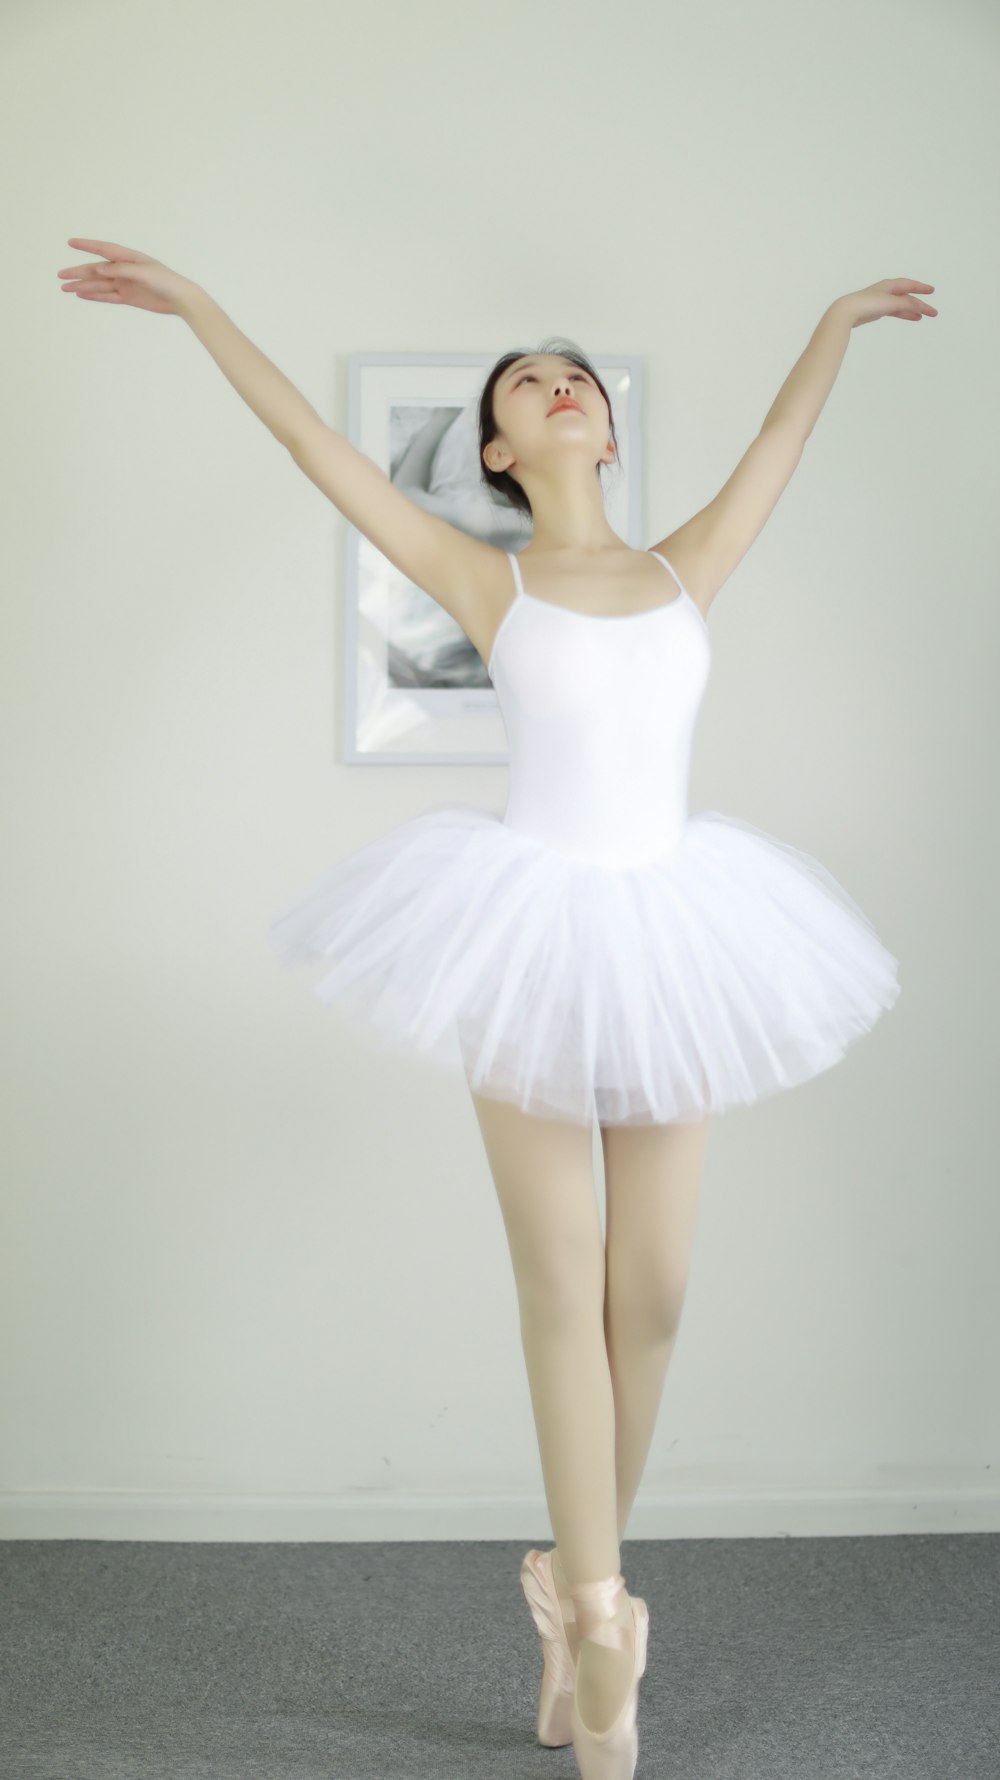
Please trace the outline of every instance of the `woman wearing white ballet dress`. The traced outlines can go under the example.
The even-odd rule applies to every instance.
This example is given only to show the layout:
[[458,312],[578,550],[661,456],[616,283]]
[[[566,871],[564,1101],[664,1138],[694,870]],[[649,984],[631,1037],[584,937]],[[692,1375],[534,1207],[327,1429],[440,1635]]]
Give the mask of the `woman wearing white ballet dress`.
[[[617,455],[611,400],[592,363],[570,343],[506,354],[493,365],[478,399],[483,484],[531,523],[527,549],[503,551],[421,508],[321,419],[200,288],[133,249],[75,239],[106,262],[61,273],[80,294],[184,316],[247,402],[348,519],[459,622],[487,665],[509,744],[509,780],[503,811],[438,803],[335,862],[272,917],[269,939],[284,962],[315,966],[314,989],[373,1050],[393,1049],[466,1076],[501,1207],[518,1289],[521,1333],[556,1549],[525,1553],[520,1580],[542,1642],[536,1734],[548,1746],[572,1742],[582,1780],[632,1780],[638,1756],[637,1709],[649,1633],[648,1605],[626,1591],[619,1550],[649,1448],[682,1306],[710,1117],[798,1085],[834,1065],[898,998],[898,963],[857,903],[816,858],[732,815],[687,805],[692,741],[713,658],[707,617],[714,598],[761,529],[792,474],[836,376],[854,327],[881,318],[935,315],[918,280],[889,278],[831,303],[734,473],[709,505],[648,550],[629,549],[607,523],[600,473]],[[604,1150],[608,1234],[602,1238],[590,1155],[595,1119]]]

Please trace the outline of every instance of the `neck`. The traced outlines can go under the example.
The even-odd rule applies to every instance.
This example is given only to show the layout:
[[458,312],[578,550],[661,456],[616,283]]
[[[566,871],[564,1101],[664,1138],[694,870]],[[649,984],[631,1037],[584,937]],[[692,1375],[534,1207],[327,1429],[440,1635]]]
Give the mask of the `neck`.
[[548,477],[532,477],[524,483],[532,508],[532,537],[529,547],[534,555],[549,552],[573,552],[583,555],[621,547],[622,540],[608,523],[602,491],[595,475],[584,487],[578,480],[564,476],[552,482]]

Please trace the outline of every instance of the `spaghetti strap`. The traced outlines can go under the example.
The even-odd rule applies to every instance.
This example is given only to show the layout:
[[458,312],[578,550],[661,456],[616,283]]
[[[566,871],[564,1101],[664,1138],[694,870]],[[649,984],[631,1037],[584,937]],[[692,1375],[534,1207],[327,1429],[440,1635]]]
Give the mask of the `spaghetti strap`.
[[508,551],[506,553],[512,566],[515,585],[515,600],[524,597],[524,590],[523,581],[516,553]]
[[495,634],[486,667],[488,677],[492,680],[494,663],[497,647],[501,634],[505,631],[512,614],[525,600],[523,584],[516,554],[510,551],[505,552],[512,566],[515,587],[514,596],[505,609]]
[[669,570],[682,594],[686,592],[676,572],[665,556],[655,550],[650,549],[649,553],[653,555]]

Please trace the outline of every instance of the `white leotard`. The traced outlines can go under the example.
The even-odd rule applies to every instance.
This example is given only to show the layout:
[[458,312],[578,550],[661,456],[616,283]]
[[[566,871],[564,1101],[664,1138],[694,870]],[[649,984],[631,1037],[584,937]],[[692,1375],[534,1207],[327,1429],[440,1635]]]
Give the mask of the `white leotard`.
[[610,865],[640,865],[668,851],[681,836],[687,816],[689,767],[693,732],[710,670],[711,650],[706,622],[665,556],[650,551],[669,571],[679,591],[656,606],[629,614],[590,614],[538,599],[525,591],[517,555],[508,551],[516,592],[498,627],[488,666],[504,722],[509,748],[509,790],[503,822],[514,831],[581,858]]

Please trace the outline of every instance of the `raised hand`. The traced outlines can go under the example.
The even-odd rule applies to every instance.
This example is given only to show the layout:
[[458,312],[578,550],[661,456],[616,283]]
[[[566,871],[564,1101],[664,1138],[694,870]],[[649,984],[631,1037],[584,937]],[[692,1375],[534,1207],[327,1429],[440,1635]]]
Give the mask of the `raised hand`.
[[937,316],[938,310],[911,293],[933,291],[935,286],[910,278],[899,277],[884,279],[858,291],[847,294],[837,300],[844,308],[850,319],[852,327],[886,317],[919,321],[924,315]]
[[62,269],[56,274],[64,283],[62,289],[86,300],[129,305],[155,313],[181,314],[185,304],[200,287],[150,256],[116,243],[80,238],[69,238],[69,245],[83,251],[105,255],[104,261]]

